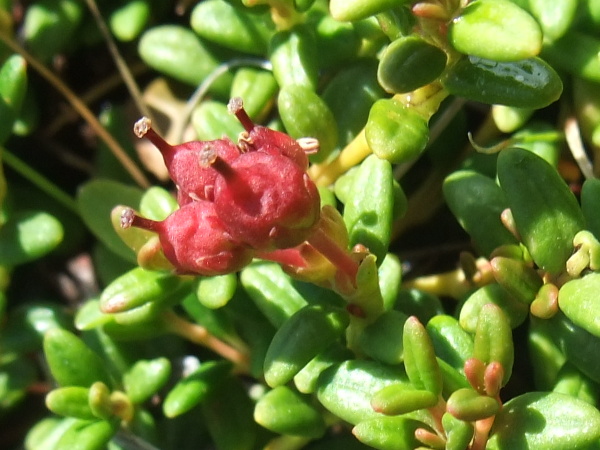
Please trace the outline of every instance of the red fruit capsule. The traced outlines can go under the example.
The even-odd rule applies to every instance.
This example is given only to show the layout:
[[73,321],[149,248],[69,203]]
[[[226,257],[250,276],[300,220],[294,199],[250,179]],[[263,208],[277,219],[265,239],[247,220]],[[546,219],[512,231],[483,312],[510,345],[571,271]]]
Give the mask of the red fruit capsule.
[[215,181],[214,200],[217,214],[229,232],[235,239],[247,243],[256,249],[265,250],[294,247],[304,241],[311,233],[319,220],[320,200],[317,188],[307,174],[289,158],[279,155],[257,151],[243,154],[230,164],[222,160],[213,154],[212,165],[220,174]]
[[206,147],[210,147],[219,157],[228,162],[232,161],[240,155],[238,147],[228,139],[222,139],[210,141],[193,141],[173,146],[169,144],[152,129],[151,122],[148,118],[144,117],[134,124],[134,133],[139,137],[147,137],[161,152],[171,178],[177,186],[178,192],[178,204],[183,205],[199,199],[212,200],[214,183],[217,172],[200,159],[207,154]]
[[216,212],[213,203],[206,201],[200,200],[188,204],[175,211],[163,221],[155,221],[137,216],[132,209],[124,210],[121,217],[121,226],[125,228],[133,226],[149,230],[157,233],[165,256],[176,268],[179,274],[198,274],[207,276],[220,275],[238,271],[249,263],[255,253],[247,247],[235,241],[225,229]]
[[307,153],[315,153],[318,149],[318,142],[316,139],[304,138],[301,140],[296,140],[284,133],[262,126],[254,124],[244,109],[242,101],[239,97],[233,97],[228,104],[228,110],[237,117],[240,122],[245,128],[246,132],[241,135],[239,145],[247,151],[261,151],[269,153],[278,153],[292,160],[304,171],[308,168],[308,160]]

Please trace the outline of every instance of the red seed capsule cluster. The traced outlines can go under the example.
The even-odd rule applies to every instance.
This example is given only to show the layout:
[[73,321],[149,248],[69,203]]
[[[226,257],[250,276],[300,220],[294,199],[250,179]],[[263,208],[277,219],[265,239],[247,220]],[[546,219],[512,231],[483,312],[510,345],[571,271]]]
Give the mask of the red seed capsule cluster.
[[147,137],[161,152],[170,175],[177,188],[177,199],[180,207],[163,221],[154,221],[138,216],[131,210],[125,210],[120,224],[124,227],[134,226],[158,233],[164,254],[180,273],[214,275],[237,271],[247,264],[257,252],[265,252],[297,246],[308,238],[318,224],[320,213],[320,200],[317,188],[307,174],[308,160],[307,154],[317,149],[317,140],[307,139],[297,141],[285,134],[253,123],[244,110],[240,98],[230,100],[229,109],[240,121],[245,129],[237,144],[226,138],[210,141],[195,141],[173,146],[164,141],[152,128],[149,118],[142,118],[135,124],[134,131],[138,137]]

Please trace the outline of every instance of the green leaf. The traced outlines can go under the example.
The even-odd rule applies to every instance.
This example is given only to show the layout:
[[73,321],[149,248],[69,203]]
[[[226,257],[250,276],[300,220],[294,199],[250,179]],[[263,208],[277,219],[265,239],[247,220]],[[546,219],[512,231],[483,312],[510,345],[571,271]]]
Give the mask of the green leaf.
[[466,300],[461,308],[459,316],[460,325],[465,330],[471,333],[475,333],[481,310],[484,305],[492,303],[499,306],[509,319],[511,328],[515,328],[524,322],[528,316],[529,310],[528,306],[524,303],[517,300],[506,291],[503,287],[496,283],[493,283],[482,287],[473,292]]
[[167,358],[162,357],[151,360],[141,360],[134,364],[128,372],[124,374],[123,379],[125,390],[132,403],[142,403],[158,392],[167,382],[171,372],[171,366],[170,362]]
[[[197,37],[193,31],[182,26],[166,24],[153,27],[142,35],[138,45],[138,49],[141,59],[151,67],[160,72],[193,86],[199,85],[219,64],[219,59],[209,47]],[[224,95],[228,94],[231,75],[226,74],[218,79],[213,85],[211,90]]]
[[497,400],[491,397],[477,393],[473,388],[463,388],[452,393],[447,402],[447,411],[457,419],[469,422],[480,420],[493,416],[500,410],[500,405]]
[[415,437],[415,431],[419,428],[429,428],[417,420],[398,416],[396,417],[382,417],[363,421],[357,424],[352,431],[359,441],[373,448],[385,450],[402,450],[416,448],[422,444]]
[[125,204],[137,210],[143,194],[140,189],[110,180],[93,180],[80,187],[77,197],[77,201],[81,217],[86,225],[95,235],[101,241],[111,250],[127,261],[136,263],[136,255],[123,242],[113,228],[111,221],[111,211],[115,206]]
[[565,182],[554,168],[540,157],[529,151],[518,148],[509,148],[502,151],[498,158],[498,178],[512,213],[517,229],[533,260],[541,268],[555,275],[565,270],[565,263],[572,253],[574,236],[585,227],[584,217],[576,199]]
[[286,321],[276,333],[267,351],[264,364],[264,372],[265,380],[269,386],[274,387],[287,383],[313,358],[340,337],[348,325],[349,321],[348,314],[344,311],[323,308],[318,306],[307,306],[299,311]]
[[577,278],[566,283],[560,288],[558,300],[560,308],[567,317],[574,323],[596,336],[600,337],[600,303],[597,296],[600,289],[600,273],[594,272],[586,275],[582,278]]
[[454,172],[444,180],[443,193],[448,206],[460,224],[470,236],[479,251],[484,255],[489,256],[493,250],[502,245],[517,243],[516,239],[501,222],[500,215],[508,206],[503,192],[493,179],[472,170],[460,170]]
[[319,150],[316,154],[311,156],[311,161],[320,162],[326,159],[336,147],[338,135],[336,122],[332,112],[324,101],[311,88],[297,84],[288,84],[282,87],[278,95],[277,102],[280,117],[288,134],[294,138],[310,137],[315,138],[319,141]]
[[301,436],[312,438],[317,438],[323,435],[326,427],[325,422],[321,414],[310,402],[310,397],[304,396],[285,386],[279,386],[270,391],[260,398],[256,404],[254,412],[254,418],[258,424],[274,432],[286,435]]
[[89,393],[89,388],[74,386],[67,387],[59,388],[55,389],[48,393],[45,400],[46,405],[49,410],[56,414],[69,417],[73,417],[86,420],[98,419],[93,413],[90,407],[88,399]]
[[450,42],[458,52],[498,61],[516,61],[535,56],[540,52],[542,45],[542,31],[534,18],[512,2],[507,0],[479,0],[470,3],[451,23],[448,32]]
[[268,12],[255,12],[251,9],[236,7],[230,3],[217,0],[208,0],[198,3],[192,10],[190,20],[191,28],[201,37],[230,49],[259,56],[265,55],[270,37],[275,31],[275,27]]
[[512,336],[512,330],[507,316],[499,307],[492,303],[482,306],[480,313],[474,339],[474,344],[473,357],[478,359],[486,365],[495,362],[501,363],[504,373],[502,385],[504,386],[510,378],[512,371],[514,360],[514,350]]
[[173,418],[178,416],[188,411],[198,404],[206,400],[211,393],[215,390],[231,370],[231,364],[226,361],[207,361],[199,366],[198,368],[188,375],[180,379],[174,387],[170,390],[165,399],[163,405],[163,411],[166,417]]
[[404,363],[407,374],[412,385],[417,389],[427,390],[437,396],[442,392],[442,376],[436,358],[432,342],[425,328],[416,317],[412,316],[404,324],[403,342],[404,350]]
[[18,211],[0,228],[0,265],[13,266],[20,265],[40,258],[54,249],[62,242],[64,233],[62,225],[53,215],[40,211]]
[[100,357],[89,348],[79,337],[68,331],[58,328],[52,328],[45,334],[43,344],[45,356],[51,372],[58,384],[62,386],[77,386],[88,387],[97,381],[101,381],[108,385],[112,384],[104,363]]
[[563,394],[553,393],[531,392],[519,396],[506,403],[496,416],[486,450],[526,448],[534,448],[538,450],[553,450],[559,448],[584,449],[596,443],[600,438],[600,412],[596,408],[581,400]]
[[394,204],[392,167],[389,162],[372,155],[364,160],[355,175],[344,210],[344,221],[348,230],[351,248],[357,244],[362,244],[377,257],[378,264],[382,264],[390,243]]
[[398,163],[407,162],[419,156],[425,148],[429,138],[429,131],[427,120],[419,113],[412,108],[406,106],[396,99],[381,99],[376,101],[371,108],[365,130],[367,142],[369,147],[375,155],[392,163]]
[[365,420],[382,416],[373,410],[370,402],[374,393],[392,384],[401,383],[411,386],[403,368],[386,366],[372,361],[362,360],[352,360],[336,364],[325,370],[319,378],[317,395],[319,400],[325,408],[340,418],[352,424],[357,424]]
[[407,2],[406,0],[378,0],[366,2],[359,0],[332,0],[330,3],[330,11],[333,18],[339,21],[355,21],[366,18],[391,8]]
[[407,93],[432,82],[438,78],[446,67],[446,54],[440,48],[429,43],[417,35],[413,35],[405,37],[401,37],[393,41],[386,49],[381,57],[377,74],[379,83],[388,93]]
[[489,104],[499,104],[517,107],[538,109],[549,105],[557,100],[560,96],[563,88],[561,79],[551,66],[537,57],[518,61],[502,62],[471,56],[465,56],[449,67],[441,77],[441,83],[451,94],[471,100]]

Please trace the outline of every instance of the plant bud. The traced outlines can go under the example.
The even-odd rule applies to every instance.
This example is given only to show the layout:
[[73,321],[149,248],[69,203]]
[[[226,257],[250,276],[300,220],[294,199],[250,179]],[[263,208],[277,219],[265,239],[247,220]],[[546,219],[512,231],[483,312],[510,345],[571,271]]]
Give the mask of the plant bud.
[[239,144],[242,149],[246,151],[262,151],[271,154],[280,154],[292,160],[303,170],[308,169],[308,160],[307,153],[317,152],[318,148],[318,141],[297,141],[285,133],[262,126],[254,124],[243,107],[242,99],[238,97],[233,97],[228,104],[228,109],[230,113],[234,114],[247,131],[241,135]]
[[239,149],[228,139],[222,139],[210,141],[193,141],[174,146],[169,144],[152,129],[152,124],[148,118],[144,117],[134,124],[134,133],[139,137],[147,137],[159,150],[163,157],[170,176],[178,188],[178,204],[183,205],[199,199],[212,200],[212,191],[217,172],[201,159],[207,154],[207,148],[226,161],[231,162],[239,156]]
[[207,276],[224,274],[236,271],[248,264],[253,256],[251,251],[233,239],[221,222],[218,217],[213,203],[199,200],[183,206],[169,216],[163,221],[155,221],[137,216],[132,210],[125,210],[122,216],[122,227],[134,226],[150,230],[158,233],[165,256],[176,268],[180,274],[199,274]]
[[318,222],[320,209],[320,199],[317,188],[307,174],[296,163],[284,156],[256,151],[243,154],[230,164],[213,152],[212,165],[220,174],[215,183],[215,207],[217,215],[233,238],[246,243],[258,250],[269,250],[296,246],[308,238]]

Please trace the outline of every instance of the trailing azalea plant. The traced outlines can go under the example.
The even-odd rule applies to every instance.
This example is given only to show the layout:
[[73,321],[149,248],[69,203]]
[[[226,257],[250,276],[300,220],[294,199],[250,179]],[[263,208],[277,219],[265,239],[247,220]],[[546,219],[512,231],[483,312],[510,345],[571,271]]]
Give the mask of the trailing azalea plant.
[[[0,353],[0,422],[20,425],[21,435],[0,439],[5,446],[32,449],[362,449],[595,449],[600,447],[600,137],[600,10],[595,1],[479,0],[209,0],[160,5],[148,1],[40,0],[26,4],[0,1]],[[49,84],[94,131],[96,158],[83,158],[92,171],[83,179],[40,163],[30,149],[59,142],[72,113],[48,114]],[[112,95],[108,85],[79,98],[56,72],[68,79],[60,61],[77,66],[81,53],[95,53],[106,43],[127,88],[127,97]],[[51,290],[33,279],[51,276],[62,289]],[[72,267],[80,285],[66,285],[64,274]],[[88,145],[75,133],[63,146]],[[85,104],[110,103],[99,115]]]

